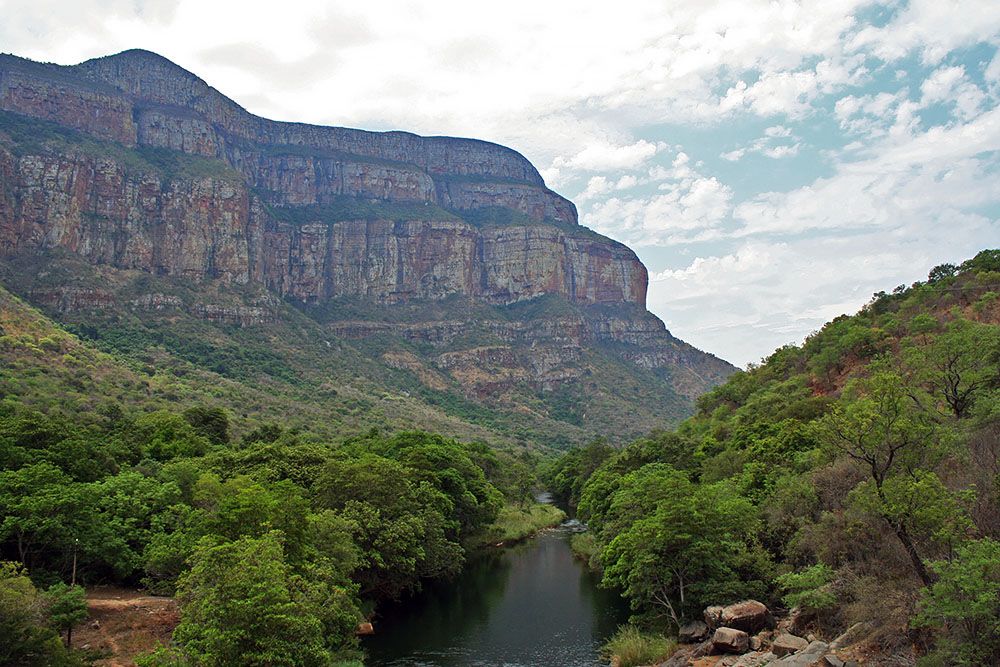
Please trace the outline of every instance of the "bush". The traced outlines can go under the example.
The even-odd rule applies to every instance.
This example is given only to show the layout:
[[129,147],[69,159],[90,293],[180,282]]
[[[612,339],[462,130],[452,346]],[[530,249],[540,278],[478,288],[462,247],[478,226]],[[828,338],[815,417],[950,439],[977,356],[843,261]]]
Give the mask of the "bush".
[[633,667],[658,663],[672,653],[676,645],[674,641],[658,634],[646,633],[631,625],[626,625],[620,627],[602,648],[602,657],[609,660],[614,657],[618,657],[621,667]]
[[782,598],[783,602],[790,607],[798,607],[806,611],[817,613],[833,608],[836,603],[836,596],[831,590],[830,584],[834,575],[833,570],[825,564],[816,564],[799,572],[787,573],[776,578],[776,582],[786,593]]
[[952,560],[931,562],[930,568],[937,576],[937,581],[931,586],[924,589],[919,611],[914,620],[914,626],[935,628],[943,631],[937,647],[928,664],[941,659],[951,665],[975,665],[1000,664],[1000,542],[986,538],[967,542],[958,548],[956,556]]

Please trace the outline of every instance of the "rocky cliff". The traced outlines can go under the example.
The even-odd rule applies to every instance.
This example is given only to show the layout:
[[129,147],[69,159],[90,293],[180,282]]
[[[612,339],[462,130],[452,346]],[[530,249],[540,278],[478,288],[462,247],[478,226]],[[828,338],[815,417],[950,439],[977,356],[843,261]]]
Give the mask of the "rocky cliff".
[[[1,242],[6,249],[65,247],[99,262],[191,277],[216,277],[235,282],[262,281],[282,294],[313,301],[350,293],[388,303],[413,297],[438,298],[458,292],[499,304],[557,292],[578,303],[644,303],[647,271],[628,248],[578,227],[574,205],[546,188],[536,170],[515,151],[485,142],[274,122],[253,116],[187,71],[152,53],[132,51],[70,67],[43,65],[5,55],[0,61],[0,109],[74,129],[98,140],[112,141],[138,155],[115,158],[113,150],[82,156],[71,150],[39,155],[10,145],[0,153],[8,191]],[[154,150],[165,149],[216,163],[217,169],[198,178],[179,178],[128,159]]]
[[[725,377],[733,368],[672,338],[659,320],[644,311],[648,272],[630,249],[579,225],[574,204],[546,188],[536,169],[516,151],[483,141],[277,122],[254,116],[194,75],[154,53],[131,51],[67,67],[37,63],[12,56],[0,56],[0,256],[15,258],[34,253],[69,252],[93,264],[180,279],[239,285],[258,284],[296,303],[317,308],[347,299],[390,309],[401,304],[462,299],[504,308],[544,297],[564,300],[575,308],[569,320],[558,320],[559,336],[550,335],[553,321],[521,321],[496,336],[501,344],[520,351],[509,354],[472,345],[465,357],[450,349],[435,356],[432,365],[454,378],[478,376],[462,385],[472,392],[497,383],[460,369],[467,367],[517,368],[516,372],[498,371],[506,388],[523,380],[547,388],[580,377],[575,348],[604,343],[622,346],[614,355],[643,368],[673,372],[676,391],[690,398]],[[408,341],[452,324],[431,319],[401,327],[389,324],[395,316],[383,312],[365,315],[366,326],[384,327]],[[346,336],[359,328],[354,319],[327,317],[332,328]],[[561,350],[553,368],[552,346]]]

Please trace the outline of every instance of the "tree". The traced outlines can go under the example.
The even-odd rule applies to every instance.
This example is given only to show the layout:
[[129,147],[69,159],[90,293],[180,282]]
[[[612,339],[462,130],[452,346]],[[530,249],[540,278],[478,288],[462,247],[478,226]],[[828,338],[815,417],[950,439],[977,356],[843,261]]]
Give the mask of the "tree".
[[0,664],[14,666],[45,665],[73,665],[82,664],[67,652],[55,631],[45,624],[45,603],[20,565],[10,562],[0,562]]
[[224,409],[217,407],[194,406],[184,411],[183,416],[198,434],[206,438],[214,445],[222,445],[229,442],[229,417]]
[[933,337],[929,343],[924,345],[911,345],[905,355],[907,366],[913,381],[925,387],[930,394],[942,401],[955,418],[960,419],[967,417],[976,400],[990,387],[1000,384],[1000,372],[997,362],[1000,357],[1000,328],[993,325],[976,323],[961,318],[948,323],[943,332]]
[[664,464],[651,464],[625,476],[613,497],[605,529],[614,536],[602,553],[605,585],[620,586],[636,610],[661,610],[678,626],[684,617],[709,603],[760,592],[761,584],[756,579],[754,537],[758,524],[754,508],[747,500],[739,496],[725,483],[696,486],[682,473]]
[[936,283],[955,276],[958,271],[958,266],[950,263],[945,263],[932,268],[928,276],[928,283]]
[[937,576],[937,581],[923,592],[919,611],[914,620],[914,625],[921,627],[934,627],[942,630],[938,645],[938,655],[949,665],[1000,665],[1000,542],[985,538],[966,543],[958,548],[955,557],[949,561],[936,561],[929,564]]
[[274,531],[257,538],[244,538],[231,542],[217,542],[218,538],[206,537],[200,541],[191,558],[191,568],[179,581],[178,599],[181,604],[181,620],[173,637],[193,663],[207,667],[241,665],[264,667],[325,665],[331,660],[322,634],[323,625],[311,607],[299,594],[300,583],[285,561],[280,532]]
[[72,630],[75,625],[87,618],[88,613],[84,589],[79,586],[69,586],[62,582],[58,582],[47,589],[45,593],[49,622],[60,632],[66,631],[66,647],[72,647]]
[[863,465],[869,474],[877,501],[875,509],[892,530],[906,552],[918,577],[927,586],[933,582],[914,541],[907,518],[889,510],[891,503],[886,493],[886,480],[901,470],[913,472],[928,460],[936,441],[936,427],[923,412],[915,408],[899,375],[885,369],[876,369],[871,378],[853,383],[847,387],[841,398],[819,423],[819,437],[831,447]]
[[16,470],[0,472],[0,542],[10,544],[21,563],[30,568],[37,564],[62,567],[64,558],[78,539],[84,553],[99,553],[112,539],[101,520],[95,520],[96,496],[92,485],[72,481],[57,468],[47,463],[39,463]]

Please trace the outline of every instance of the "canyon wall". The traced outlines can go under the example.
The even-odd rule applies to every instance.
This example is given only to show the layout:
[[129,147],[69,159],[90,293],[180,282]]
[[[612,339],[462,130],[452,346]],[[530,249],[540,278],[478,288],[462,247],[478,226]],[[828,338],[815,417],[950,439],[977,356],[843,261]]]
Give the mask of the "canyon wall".
[[[586,346],[612,344],[617,358],[647,370],[667,369],[678,393],[691,398],[725,378],[733,367],[672,337],[659,319],[645,311],[647,270],[629,248],[579,225],[575,205],[547,188],[537,170],[516,151],[484,141],[278,122],[254,116],[194,75],[154,53],[131,51],[66,67],[0,55],[0,256],[14,258],[37,252],[68,251],[95,265],[232,285],[260,284],[283,298],[318,307],[334,299],[350,299],[382,307],[460,297],[495,306],[518,304],[549,295],[564,299],[582,310],[570,317],[543,316],[495,324],[487,334],[496,344],[445,350],[428,362],[479,395],[526,379],[544,388],[584,377],[580,356]],[[448,320],[402,326],[371,320],[333,322],[330,329],[350,339],[378,330],[432,345],[446,344],[465,323]],[[241,324],[267,323],[267,309],[251,303],[243,316],[208,303],[190,309],[196,316]],[[89,302],[69,287],[36,295],[51,308]],[[169,307],[147,294],[134,304],[91,299],[107,308]],[[387,365],[414,363],[396,353],[383,360]]]

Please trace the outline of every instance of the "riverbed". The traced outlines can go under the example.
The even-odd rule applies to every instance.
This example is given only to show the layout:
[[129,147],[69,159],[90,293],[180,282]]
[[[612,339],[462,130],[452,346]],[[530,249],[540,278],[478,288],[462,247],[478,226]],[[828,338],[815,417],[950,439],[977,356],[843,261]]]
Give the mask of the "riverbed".
[[581,527],[571,520],[557,528],[546,530],[522,543],[474,557],[455,580],[427,585],[422,593],[398,604],[380,606],[375,635],[365,638],[366,665],[388,667],[459,666],[523,667],[592,667],[603,664],[598,658],[599,648],[628,616],[627,607],[616,593],[598,587],[599,578],[573,557],[569,544],[570,536]]

